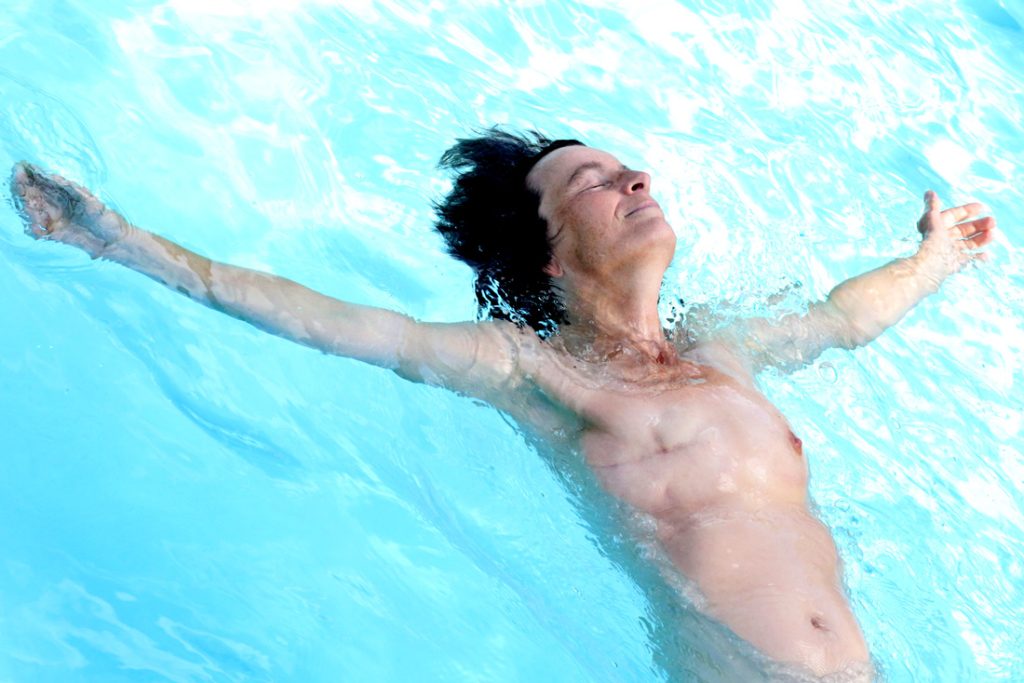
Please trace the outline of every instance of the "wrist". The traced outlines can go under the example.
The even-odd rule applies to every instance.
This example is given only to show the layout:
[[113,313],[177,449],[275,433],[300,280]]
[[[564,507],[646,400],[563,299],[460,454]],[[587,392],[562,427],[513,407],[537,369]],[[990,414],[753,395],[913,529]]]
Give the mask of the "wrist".
[[943,281],[957,270],[957,266],[954,256],[941,249],[934,248],[926,240],[915,254],[907,259],[908,264],[916,275],[925,280],[933,289],[937,290]]
[[124,221],[119,230],[111,234],[104,235],[104,244],[93,258],[101,258],[127,264],[138,258],[139,252],[143,250],[147,232]]

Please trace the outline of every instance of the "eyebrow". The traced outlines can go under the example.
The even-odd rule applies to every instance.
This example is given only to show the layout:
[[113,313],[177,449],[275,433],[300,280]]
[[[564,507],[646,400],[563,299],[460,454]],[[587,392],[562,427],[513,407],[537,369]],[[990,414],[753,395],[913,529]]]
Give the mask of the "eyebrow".
[[[597,161],[590,161],[582,164],[575,169],[566,182],[565,187],[570,187],[584,172],[591,170],[600,170],[604,168],[604,163]],[[628,170],[625,165],[620,165],[619,170]]]

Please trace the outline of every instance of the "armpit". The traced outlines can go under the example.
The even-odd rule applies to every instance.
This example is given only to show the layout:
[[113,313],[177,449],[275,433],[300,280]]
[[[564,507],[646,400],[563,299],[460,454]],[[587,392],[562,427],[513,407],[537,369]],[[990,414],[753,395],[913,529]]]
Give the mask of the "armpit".
[[398,373],[407,379],[442,387],[470,396],[492,402],[496,394],[515,390],[522,381],[522,372],[519,367],[520,332],[510,323],[483,322],[446,324],[426,323],[413,323],[401,345]]

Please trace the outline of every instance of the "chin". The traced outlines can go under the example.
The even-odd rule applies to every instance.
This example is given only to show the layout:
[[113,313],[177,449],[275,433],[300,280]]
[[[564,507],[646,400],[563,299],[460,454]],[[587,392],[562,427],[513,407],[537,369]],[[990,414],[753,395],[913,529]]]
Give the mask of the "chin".
[[662,232],[652,234],[638,246],[637,253],[638,258],[652,266],[656,265],[664,270],[668,268],[675,256],[676,239],[675,235],[669,228]]
[[669,224],[662,217],[658,216],[639,222],[631,226],[628,242],[622,244],[622,248],[629,252],[636,252],[646,257],[652,254],[666,252],[669,262],[674,254],[677,240],[675,233]]
[[675,251],[677,240],[676,234],[669,224],[663,220],[659,220],[657,226],[652,226],[648,243],[648,249],[667,250],[669,261],[671,261]]

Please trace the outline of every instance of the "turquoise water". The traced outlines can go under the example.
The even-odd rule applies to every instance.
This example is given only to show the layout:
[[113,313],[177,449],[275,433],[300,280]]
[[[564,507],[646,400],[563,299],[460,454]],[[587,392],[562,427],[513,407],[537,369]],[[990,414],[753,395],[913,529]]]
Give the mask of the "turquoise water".
[[[1003,231],[989,264],[967,270],[867,349],[829,354],[791,376],[766,375],[763,384],[805,442],[819,512],[837,535],[853,604],[880,668],[889,681],[1024,681],[1024,271],[1019,253],[1024,157],[1024,7],[1015,0],[887,1],[856,11],[843,2],[431,3],[304,0],[171,0],[164,2],[10,1],[0,17],[0,168],[26,158],[80,180],[139,224],[217,259],[270,270],[342,298],[398,309],[422,319],[459,320],[474,315],[470,271],[444,256],[428,204],[448,187],[433,165],[447,145],[474,126],[504,123],[587,140],[654,174],[654,190],[679,235],[679,252],[665,286],[692,306],[725,303],[735,314],[787,311],[846,277],[913,251],[923,190],[932,187],[950,204],[976,199],[991,205]],[[131,272],[24,236],[13,210],[0,205],[0,681],[669,681],[688,677],[664,666],[656,596],[576,494],[496,411],[358,364],[293,346],[194,304]]]

